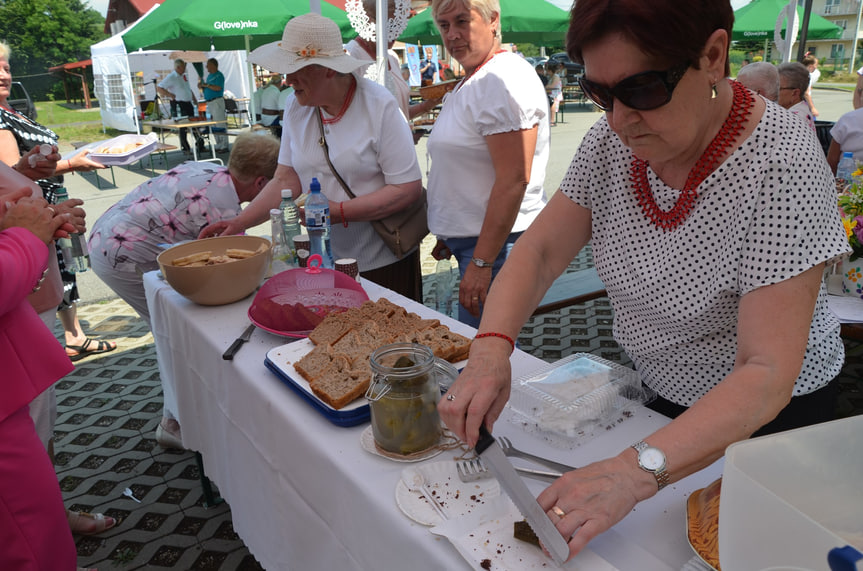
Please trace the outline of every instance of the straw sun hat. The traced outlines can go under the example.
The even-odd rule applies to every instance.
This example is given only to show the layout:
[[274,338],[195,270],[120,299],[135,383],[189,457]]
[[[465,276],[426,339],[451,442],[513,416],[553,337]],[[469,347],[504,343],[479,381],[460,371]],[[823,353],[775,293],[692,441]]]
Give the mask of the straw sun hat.
[[249,54],[249,61],[271,71],[287,74],[293,73],[307,66],[315,64],[323,66],[341,73],[348,73],[371,62],[359,60],[345,53],[339,28],[332,20],[314,13],[309,13],[291,19],[284,28],[282,40],[261,46]]

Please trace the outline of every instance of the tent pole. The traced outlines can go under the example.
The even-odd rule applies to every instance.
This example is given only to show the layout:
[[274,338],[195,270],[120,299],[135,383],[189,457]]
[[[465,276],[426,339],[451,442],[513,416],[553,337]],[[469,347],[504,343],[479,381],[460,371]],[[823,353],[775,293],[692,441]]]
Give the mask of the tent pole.
[[246,59],[249,87],[249,123],[250,127],[255,124],[256,110],[254,100],[254,94],[256,89],[255,82],[254,65],[247,59],[250,52],[250,36],[245,34],[244,38],[246,54]]
[[852,43],[850,65],[849,73],[853,74],[855,71],[855,65],[857,45],[861,21],[861,12],[863,12],[863,1],[858,0],[858,8],[855,28]]
[[804,58],[808,34],[808,30],[812,5],[812,0],[805,0],[805,3],[802,27],[800,34],[800,39],[798,47],[797,60],[799,63]]
[[386,76],[389,72],[388,49],[388,13],[388,0],[376,0],[376,14],[381,15],[387,15],[387,17],[377,17],[375,22],[376,32],[376,61],[377,71],[376,76],[378,84],[386,86]]

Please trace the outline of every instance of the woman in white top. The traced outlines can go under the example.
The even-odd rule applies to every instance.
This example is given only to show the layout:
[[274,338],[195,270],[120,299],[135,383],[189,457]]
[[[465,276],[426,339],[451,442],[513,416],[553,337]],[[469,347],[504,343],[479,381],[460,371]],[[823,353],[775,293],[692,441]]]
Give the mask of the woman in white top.
[[[370,222],[408,208],[421,198],[421,175],[409,127],[392,95],[382,86],[363,78],[357,78],[351,73],[365,63],[344,53],[339,28],[333,21],[314,13],[294,17],[286,24],[282,41],[261,46],[250,54],[249,60],[265,68],[282,72],[294,89],[286,104],[278,165],[273,179],[236,218],[209,226],[202,231],[202,236],[217,234],[235,234],[267,220],[270,209],[279,206],[281,189],[291,189],[295,199],[314,177],[318,177],[323,195],[329,200],[331,227],[331,246],[334,258],[353,258],[357,260],[360,272],[364,277],[413,299],[421,300],[421,279],[418,247],[399,260],[377,234]],[[349,197],[330,170],[320,142],[322,128],[326,138],[331,161],[356,198]]]
[[501,267],[518,235],[527,228],[545,204],[543,185],[549,149],[548,103],[544,88],[532,66],[523,57],[500,50],[500,8],[497,0],[442,0],[432,3],[433,15],[447,51],[465,68],[466,76],[446,98],[428,142],[432,163],[428,183],[429,229],[439,239],[432,253],[437,260],[456,256],[461,276],[459,291],[459,321],[476,326],[493,277]]
[[658,410],[674,420],[623,450],[608,450],[610,456],[565,474],[537,497],[574,554],[663,488],[715,462],[729,445],[761,431],[776,431],[828,420],[835,415],[835,378],[845,360],[838,322],[827,306],[825,266],[850,250],[836,208],[835,186],[817,140],[795,117],[727,78],[733,12],[729,0],[653,0],[645,11],[643,0],[577,0],[572,11],[566,49],[571,58],[586,65],[580,83],[585,94],[606,113],[587,133],[558,192],[523,236],[492,287],[479,331],[472,345],[467,366],[439,404],[442,420],[472,447],[482,423],[490,428],[503,410],[510,393],[512,340],[551,284],[585,243],[591,241],[595,262],[614,309],[614,336],[632,359],[642,381],[660,394]]

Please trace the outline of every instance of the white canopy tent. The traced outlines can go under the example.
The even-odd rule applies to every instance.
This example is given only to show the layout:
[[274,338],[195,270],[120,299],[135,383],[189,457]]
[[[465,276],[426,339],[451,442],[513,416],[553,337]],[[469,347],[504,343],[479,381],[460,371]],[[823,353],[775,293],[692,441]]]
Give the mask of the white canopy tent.
[[[156,94],[155,83],[174,68],[170,51],[139,51],[127,54],[121,35],[130,29],[91,46],[91,53],[94,81],[94,92],[99,101],[103,126],[125,131],[140,133],[139,115],[141,111],[139,105],[141,100],[153,100]],[[241,51],[209,52],[206,57],[215,57],[219,62],[219,70],[225,75],[225,90],[238,98],[250,98],[249,81],[245,52]],[[188,65],[186,74],[193,90],[197,92],[198,75],[193,65]]]

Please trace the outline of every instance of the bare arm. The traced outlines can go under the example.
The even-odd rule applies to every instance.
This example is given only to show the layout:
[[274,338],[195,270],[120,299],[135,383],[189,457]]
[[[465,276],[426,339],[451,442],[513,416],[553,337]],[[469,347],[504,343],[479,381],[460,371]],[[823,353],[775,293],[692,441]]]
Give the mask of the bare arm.
[[343,223],[342,212],[348,221],[360,221],[377,220],[398,212],[406,208],[417,201],[421,197],[422,187],[421,179],[407,183],[392,185],[387,185],[376,191],[341,203],[330,201],[331,222],[335,223]]
[[[750,292],[741,299],[738,316],[738,351],[733,371],[677,419],[643,439],[665,452],[670,480],[674,482],[707,466],[722,456],[728,445],[747,438],[756,430],[774,418],[790,400],[794,384],[801,368],[816,299],[822,279],[824,264],[820,264],[788,280]],[[537,499],[546,510],[557,504],[566,513],[566,517],[554,519],[565,538],[575,534],[569,544],[572,556],[579,551],[593,538],[625,517],[637,503],[657,493],[657,483],[652,475],[638,468],[635,451],[628,448],[616,456],[568,473],[543,492]]]
[[[552,283],[563,271],[572,259],[590,239],[591,225],[590,211],[578,205],[558,191],[532,224],[517,242],[510,256],[491,287],[479,331],[503,333],[515,339],[520,329]],[[508,400],[511,380],[509,358],[512,348],[506,340],[494,336],[475,340],[472,345],[468,364],[449,392],[458,396],[452,401],[443,398],[439,404],[441,417],[450,429],[471,446],[477,441],[479,425],[484,422],[490,429]]]
[[[497,134],[484,137],[490,153],[495,173],[495,177],[483,222],[474,251],[474,257],[492,262],[498,255],[515,222],[530,177],[533,157],[535,151],[538,127],[530,129]],[[480,305],[485,303],[491,279],[491,268],[480,268],[471,264],[466,270],[459,287],[459,302],[474,315],[479,315]]]
[[269,219],[269,211],[274,208],[278,208],[281,201],[281,190],[291,188],[295,199],[301,193],[301,182],[294,168],[279,164],[276,169],[274,176],[254,199],[235,218],[214,223],[203,228],[197,237],[202,238],[217,235],[229,235],[241,233],[250,227],[263,223]]
[[829,165],[834,176],[835,176],[839,161],[840,161],[842,153],[841,148],[835,140],[831,140],[831,142],[828,150],[827,159],[828,165]]

